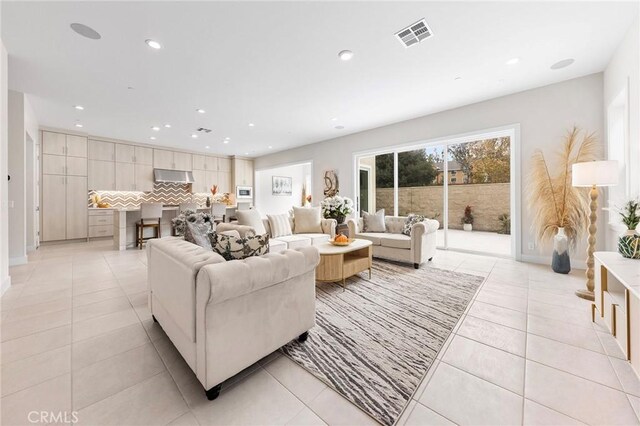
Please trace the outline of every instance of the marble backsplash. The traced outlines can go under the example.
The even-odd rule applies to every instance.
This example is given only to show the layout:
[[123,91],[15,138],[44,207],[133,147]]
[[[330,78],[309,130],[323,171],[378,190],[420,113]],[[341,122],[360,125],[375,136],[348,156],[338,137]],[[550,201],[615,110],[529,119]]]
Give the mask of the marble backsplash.
[[91,197],[96,194],[100,195],[101,201],[109,203],[111,207],[122,208],[134,208],[138,207],[143,203],[162,203],[168,205],[177,205],[183,203],[196,203],[201,206],[205,206],[207,197],[212,195],[205,193],[191,193],[191,185],[187,184],[167,183],[155,183],[153,192],[115,191],[94,191],[92,190],[88,192],[88,206],[91,207]]

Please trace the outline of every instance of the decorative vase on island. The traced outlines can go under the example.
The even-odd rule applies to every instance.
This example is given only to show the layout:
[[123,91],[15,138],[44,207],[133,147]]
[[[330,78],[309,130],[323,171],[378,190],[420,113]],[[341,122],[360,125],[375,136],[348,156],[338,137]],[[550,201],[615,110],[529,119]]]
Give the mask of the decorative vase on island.
[[571,271],[570,259],[568,251],[568,238],[563,227],[559,227],[557,233],[554,237],[553,244],[554,247],[552,259],[552,270],[557,273],[567,274]]
[[211,207],[211,201],[210,197],[207,197],[206,202],[206,207]]
[[621,255],[626,258],[635,259],[640,259],[640,235],[634,230],[627,230],[626,233],[619,237],[618,242],[618,250]]
[[341,224],[345,222],[346,216],[344,215],[337,215],[335,219],[336,219],[337,223],[337,224]]

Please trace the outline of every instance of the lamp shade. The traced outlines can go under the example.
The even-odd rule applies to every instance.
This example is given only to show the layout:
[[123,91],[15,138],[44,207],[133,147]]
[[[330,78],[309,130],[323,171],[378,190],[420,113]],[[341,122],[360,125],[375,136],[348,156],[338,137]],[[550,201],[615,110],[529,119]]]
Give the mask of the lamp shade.
[[608,160],[606,161],[595,161],[576,163],[572,165],[572,185],[576,187],[607,186],[613,186],[617,185],[619,172],[618,167],[618,162],[614,160]]

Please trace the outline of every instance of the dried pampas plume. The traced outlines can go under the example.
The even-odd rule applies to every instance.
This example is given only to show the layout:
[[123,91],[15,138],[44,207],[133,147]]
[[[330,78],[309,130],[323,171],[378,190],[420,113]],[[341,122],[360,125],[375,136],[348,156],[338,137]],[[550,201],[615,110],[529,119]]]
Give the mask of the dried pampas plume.
[[532,157],[532,168],[529,176],[527,192],[529,208],[533,216],[532,231],[538,243],[543,243],[552,240],[559,227],[563,227],[572,246],[575,247],[577,241],[587,229],[589,221],[589,209],[588,192],[586,188],[572,187],[572,164],[577,163],[596,160],[599,146],[594,133],[585,133],[580,137],[581,130],[574,126],[564,138],[561,150],[558,154],[557,161],[552,165],[540,150],[535,151]]

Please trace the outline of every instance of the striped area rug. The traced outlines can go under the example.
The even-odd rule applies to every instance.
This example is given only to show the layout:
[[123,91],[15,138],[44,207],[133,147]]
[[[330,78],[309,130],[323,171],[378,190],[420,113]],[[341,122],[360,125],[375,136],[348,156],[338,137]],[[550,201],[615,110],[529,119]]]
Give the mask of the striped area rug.
[[339,284],[317,283],[316,324],[305,343],[295,341],[280,349],[289,357],[384,425],[392,425],[397,419],[434,361],[438,353],[482,281],[481,277],[424,266],[417,271],[413,266],[374,260],[372,280],[366,272],[347,280],[347,287],[344,292]]

